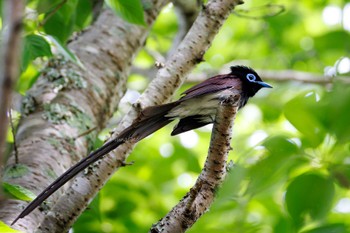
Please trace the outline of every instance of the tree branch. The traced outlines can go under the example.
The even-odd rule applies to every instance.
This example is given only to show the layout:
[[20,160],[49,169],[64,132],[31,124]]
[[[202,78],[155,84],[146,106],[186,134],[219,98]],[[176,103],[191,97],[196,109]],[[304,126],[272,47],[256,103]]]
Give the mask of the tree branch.
[[193,24],[199,12],[200,8],[197,1],[180,0],[177,0],[173,1],[175,9],[175,12],[177,16],[178,26],[178,31],[172,43],[172,47],[169,49],[168,54],[169,55],[173,54],[176,50],[178,46],[181,42],[190,28]]
[[238,105],[240,96],[237,92],[229,98],[225,100],[219,105],[212,131],[211,141],[206,161],[203,169],[195,184],[191,189],[175,207],[163,218],[150,229],[150,233],[175,233],[184,232],[196,222],[209,208],[213,202],[215,197],[215,193],[225,177],[228,154],[231,148],[230,145],[232,132],[232,128],[235,117],[238,110]]
[[[345,83],[350,83],[350,76],[337,76],[333,77],[320,74],[306,72],[291,70],[257,70],[262,79],[266,80],[270,80],[279,82],[294,81],[305,83],[322,84],[322,85],[327,84],[333,83],[335,81],[339,81]],[[216,70],[212,70],[200,73],[192,74],[188,77],[188,82],[200,82],[210,77],[212,73],[221,73],[226,71],[232,65],[237,64],[236,60],[235,62],[224,65],[220,70],[221,71]]]
[[5,142],[7,133],[8,123],[7,111],[9,110],[13,85],[17,78],[19,69],[21,41],[22,21],[24,6],[23,0],[15,0],[11,1],[3,1],[3,12],[4,18],[2,34],[2,38],[0,70],[0,170],[3,166],[5,149]]
[[345,83],[350,83],[350,77],[342,76],[338,76],[334,77],[326,76],[319,74],[290,70],[277,71],[267,70],[257,70],[257,71],[264,80],[283,81],[296,81],[305,83],[324,84],[328,84],[332,83],[337,80],[338,80]]
[[[194,65],[200,62],[205,52],[209,47],[213,39],[221,26],[230,13],[234,6],[241,3],[239,0],[226,0],[218,2],[213,0],[206,5],[197,18],[195,22],[175,53],[165,62],[164,67],[159,70],[156,77],[150,84],[138,101],[120,123],[113,133],[111,138],[115,138],[125,127],[129,126],[138,115],[141,109],[146,107],[163,103],[169,99],[177,89],[185,80],[188,73],[193,69]],[[134,142],[128,142],[119,147],[97,163],[94,170],[77,176],[73,183],[60,198],[43,221],[45,223],[61,224],[61,231],[71,225],[114,172],[125,164],[125,160],[134,146]],[[52,229],[52,226],[46,224],[47,229]],[[40,230],[45,233],[43,225]],[[63,206],[66,211],[61,211]]]

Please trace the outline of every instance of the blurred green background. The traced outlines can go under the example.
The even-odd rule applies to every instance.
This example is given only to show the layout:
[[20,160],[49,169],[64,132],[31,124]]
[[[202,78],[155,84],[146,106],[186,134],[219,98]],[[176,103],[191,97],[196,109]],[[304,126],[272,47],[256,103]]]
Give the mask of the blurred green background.
[[[224,65],[231,62],[242,63],[259,70],[290,70],[307,72],[335,77],[328,83],[304,83],[296,81],[273,81],[266,79],[274,88],[260,91],[238,115],[234,127],[232,143],[233,150],[229,158],[234,164],[212,207],[188,232],[203,232],[294,233],[343,233],[350,232],[350,86],[350,2],[338,0],[296,1],[278,1],[246,0],[245,4],[237,7],[222,28],[204,57],[205,61],[198,65],[194,73],[214,73]],[[210,126],[170,138],[171,125],[140,142],[127,160],[136,162],[131,166],[122,167],[106,185],[91,205],[74,225],[73,232],[145,232],[177,203],[194,183],[204,163],[210,138]],[[26,28],[26,47],[32,52],[23,56],[22,74],[17,86],[18,93],[25,94],[35,80],[45,59],[51,56],[50,46],[44,49],[49,36],[54,36],[50,43],[57,51],[66,52],[65,44],[74,31],[79,31],[90,24],[92,17],[90,0],[70,0],[41,27],[37,26],[60,1],[30,0],[27,4],[25,24]],[[173,4],[168,4],[158,18],[148,38],[146,46],[135,59],[134,66],[146,70],[151,69],[155,61],[152,54],[157,53],[165,55],[172,45],[173,40],[178,31],[178,24]],[[139,74],[131,74],[128,85],[128,93],[115,116],[116,120],[146,87],[151,77],[145,77]],[[264,17],[279,10],[282,5],[285,11],[272,17]],[[107,134],[107,129],[100,136],[101,142]],[[179,93],[193,84],[186,83]],[[61,25],[59,32],[54,28],[57,24]],[[114,127],[115,118],[110,124],[110,128]]]

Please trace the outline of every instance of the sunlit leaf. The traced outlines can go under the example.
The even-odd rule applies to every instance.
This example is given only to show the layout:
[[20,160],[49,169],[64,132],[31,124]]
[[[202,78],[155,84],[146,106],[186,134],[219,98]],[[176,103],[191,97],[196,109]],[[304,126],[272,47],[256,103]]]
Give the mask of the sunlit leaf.
[[17,82],[16,89],[16,91],[23,95],[25,95],[25,93],[35,82],[40,74],[39,71],[33,64],[29,63],[27,67],[21,74]]
[[22,233],[23,231],[16,230],[7,225],[2,221],[0,221],[0,232],[3,233]]
[[140,0],[106,0],[107,4],[121,17],[125,20],[131,23],[142,25],[146,25],[144,18],[143,8]]
[[49,43],[41,36],[33,34],[29,34],[31,35],[27,35],[24,39],[24,42],[22,58],[22,70],[25,70],[30,62],[36,58],[45,56],[48,57],[52,56],[51,49]]
[[286,156],[291,155],[297,153],[298,149],[298,148],[295,143],[291,140],[285,137],[281,136],[276,136],[274,137],[268,138],[268,139],[264,141],[263,146],[273,154],[278,154],[282,156]]
[[5,182],[2,183],[2,184],[5,191],[6,191],[16,198],[20,200],[27,201],[31,201],[37,196],[29,190],[19,185],[16,185]]
[[84,29],[92,19],[92,2],[94,1],[79,0],[76,9],[76,20],[75,25],[80,29]]
[[48,12],[52,10],[56,7],[58,7],[59,4],[63,2],[63,0],[40,0],[39,2],[38,0],[37,6],[36,8],[39,14]]
[[64,4],[56,11],[52,13],[47,13],[46,15],[44,27],[46,33],[50,35],[54,36],[59,39],[62,43],[65,43],[72,33],[74,29],[76,17],[76,8],[78,1],[79,0],[72,0],[68,1]]

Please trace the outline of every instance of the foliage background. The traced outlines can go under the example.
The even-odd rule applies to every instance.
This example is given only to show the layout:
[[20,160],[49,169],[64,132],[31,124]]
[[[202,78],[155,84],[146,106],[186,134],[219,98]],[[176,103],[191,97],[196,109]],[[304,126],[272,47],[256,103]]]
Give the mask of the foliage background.
[[[189,232],[298,232],[319,233],[326,232],[343,233],[350,231],[350,167],[349,142],[350,91],[348,78],[350,71],[350,3],[346,1],[272,1],[268,3],[282,5],[286,9],[283,13],[273,17],[260,17],[277,10],[260,0],[247,0],[245,4],[236,9],[251,9],[238,15],[234,12],[227,21],[195,72],[212,74],[217,73],[219,68],[232,61],[245,64],[260,70],[293,70],[335,76],[330,83],[316,84],[296,82],[269,81],[275,89],[261,91],[239,114],[235,122],[230,158],[234,164],[226,181],[219,193],[216,201],[209,211],[197,222]],[[74,232],[145,232],[177,203],[193,184],[203,165],[210,138],[210,127],[174,137],[169,136],[171,130],[169,126],[140,142],[129,158],[134,164],[123,168],[115,174],[74,226]],[[23,96],[36,78],[43,63],[54,53],[61,52],[69,58],[75,59],[64,47],[74,33],[87,27],[93,19],[91,1],[77,0],[67,1],[57,12],[47,17],[62,1],[28,0],[25,23],[25,38],[21,76],[15,90]],[[152,30],[144,50],[140,52],[133,65],[141,69],[152,69],[155,60],[152,54],[166,54],[171,47],[173,39],[178,31],[178,24],[173,5],[169,4],[162,12]],[[111,129],[152,78],[134,72],[129,79],[127,95],[110,123]],[[143,24],[135,12],[128,15],[119,10],[119,15],[134,23]],[[96,147],[100,145],[109,132],[107,128],[101,135]],[[117,4],[125,1],[106,1],[118,10]],[[183,89],[187,88],[192,84],[185,84]],[[10,144],[12,139],[9,133]]]

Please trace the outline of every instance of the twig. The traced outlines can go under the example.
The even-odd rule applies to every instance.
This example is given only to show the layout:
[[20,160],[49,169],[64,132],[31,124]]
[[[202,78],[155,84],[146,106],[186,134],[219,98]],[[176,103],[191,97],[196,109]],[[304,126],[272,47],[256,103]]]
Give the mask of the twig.
[[15,164],[18,164],[19,162],[18,157],[18,153],[16,139],[16,135],[15,128],[13,122],[12,111],[10,108],[8,112],[9,114],[11,130],[13,138],[13,144],[15,160]]
[[144,48],[147,53],[156,61],[162,63],[166,62],[165,61],[165,57],[159,52],[158,51],[146,48]]
[[229,151],[231,150],[230,144],[233,124],[238,108],[238,104],[240,96],[238,93],[234,94],[219,105],[218,110],[212,132],[211,140],[206,161],[203,169],[195,184],[191,189],[177,205],[163,218],[150,229],[150,233],[156,233],[160,232],[165,233],[174,233],[185,232],[190,227],[207,211],[214,200],[216,191],[224,179],[226,174],[227,159]]
[[58,4],[57,4],[55,8],[49,13],[46,16],[39,24],[38,26],[40,27],[44,26],[49,19],[67,2],[67,0],[63,0]]
[[177,0],[172,3],[174,3],[175,11],[177,17],[178,25],[178,29],[177,33],[172,42],[172,45],[168,52],[167,51],[168,56],[174,53],[181,42],[190,28],[194,22],[198,14],[200,9],[198,1],[178,0]]
[[[249,9],[242,9],[234,11],[233,10],[233,14],[243,18],[251,19],[255,20],[264,19],[277,16],[285,11],[285,5],[275,4],[267,3],[269,4],[261,5],[263,6],[252,7]],[[267,11],[271,11],[264,14],[261,14],[257,16],[253,16],[254,13],[261,11],[259,12]]]
[[87,135],[93,131],[97,129],[96,125],[95,127],[89,129],[84,132],[83,132],[75,137],[74,136],[74,140],[75,140],[83,136]]

